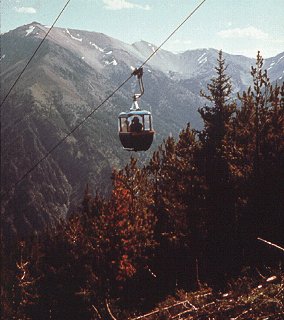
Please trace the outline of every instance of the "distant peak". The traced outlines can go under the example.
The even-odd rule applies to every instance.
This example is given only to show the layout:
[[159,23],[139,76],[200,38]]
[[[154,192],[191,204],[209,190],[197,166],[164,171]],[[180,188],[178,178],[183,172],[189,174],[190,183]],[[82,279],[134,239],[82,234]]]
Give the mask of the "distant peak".
[[132,44],[132,45],[136,45],[140,44],[147,45],[151,44],[152,45],[151,43],[144,40],[139,40],[141,41],[137,41],[133,43]]
[[32,22],[24,25],[21,27],[34,26],[44,26],[40,23],[35,21]]

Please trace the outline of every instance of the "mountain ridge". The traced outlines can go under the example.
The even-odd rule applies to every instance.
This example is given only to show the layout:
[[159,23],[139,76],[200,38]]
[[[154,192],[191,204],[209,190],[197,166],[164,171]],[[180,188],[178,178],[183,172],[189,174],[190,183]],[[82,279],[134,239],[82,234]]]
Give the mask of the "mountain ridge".
[[[55,27],[50,33],[7,100],[1,111],[2,132],[1,130],[2,149],[1,156],[2,190],[12,189],[11,193],[4,199],[2,209],[5,214],[5,219],[7,234],[15,233],[26,234],[42,229],[47,224],[55,224],[59,219],[64,218],[80,203],[86,183],[108,193],[112,168],[125,166],[131,154],[123,151],[117,137],[117,114],[130,108],[132,95],[138,88],[135,78],[129,82],[81,127],[44,161],[18,186],[14,189],[13,184],[61,139],[79,123],[129,76],[134,68],[140,66],[157,47],[145,41],[128,44],[100,33]],[[180,130],[189,122],[196,128],[201,128],[201,122],[196,110],[205,103],[199,95],[200,89],[204,89],[213,75],[218,51],[214,49],[198,49],[177,54],[161,49],[153,57],[144,67],[145,93],[140,103],[142,108],[152,111],[156,132],[156,138],[149,152],[136,154],[142,164],[151,156],[151,152],[169,135],[177,136]],[[47,28],[34,22],[1,35],[1,96],[4,96],[44,36]],[[250,66],[254,64],[254,59],[223,53],[228,65],[228,75],[232,78],[234,93],[238,92],[250,85]],[[284,68],[284,52],[276,56],[265,60],[274,81],[281,80]]]

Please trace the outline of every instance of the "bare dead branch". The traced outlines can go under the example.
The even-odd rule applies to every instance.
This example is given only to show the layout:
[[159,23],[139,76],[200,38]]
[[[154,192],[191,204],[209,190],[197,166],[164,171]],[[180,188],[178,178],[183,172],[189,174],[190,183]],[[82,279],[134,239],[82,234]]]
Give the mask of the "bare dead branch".
[[194,308],[194,307],[188,300],[184,300],[184,301],[179,302],[169,306],[155,310],[151,312],[144,315],[139,316],[135,318],[129,319],[130,320],[137,320],[145,318],[154,314],[158,313],[162,311],[166,311],[170,309],[178,306],[181,305],[189,304],[190,305]]
[[117,320],[111,311],[110,307],[108,303],[107,298],[105,301],[107,309],[107,310],[109,314],[113,320]]
[[96,307],[93,305],[92,306],[92,307],[95,311],[97,315],[99,318],[100,319],[102,320],[103,319],[100,314]]
[[160,310],[155,310],[151,312],[137,317],[136,318],[128,319],[131,320],[137,320],[142,319],[154,314],[158,313]]
[[[261,278],[266,281],[261,285],[254,288],[250,288],[250,294],[240,292],[237,297],[231,296],[229,297],[222,295],[221,300],[219,294],[215,295],[210,289],[203,289],[195,294],[186,295],[186,300],[175,302],[172,304],[155,310],[151,312],[128,320],[153,320],[162,315],[168,319],[179,320],[214,319],[220,318],[229,319],[242,319],[250,317],[265,316],[265,318],[258,318],[261,319],[271,319],[277,320],[282,318],[278,316],[274,318],[274,314],[284,309],[283,301],[284,281],[283,274],[267,278],[261,275]],[[265,313],[263,311],[263,306],[267,305],[267,309]]]
[[265,243],[278,249],[284,252],[284,248],[280,246],[269,241],[263,239],[259,237],[257,239]]
[[187,315],[192,312],[194,311],[191,309],[188,310],[185,310],[172,317],[172,319],[181,319],[182,316]]

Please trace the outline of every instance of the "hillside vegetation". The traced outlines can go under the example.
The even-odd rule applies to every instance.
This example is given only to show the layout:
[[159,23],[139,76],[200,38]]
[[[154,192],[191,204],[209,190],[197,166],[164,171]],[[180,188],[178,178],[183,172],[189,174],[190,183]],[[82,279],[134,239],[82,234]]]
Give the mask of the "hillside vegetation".
[[[283,273],[280,264],[284,259],[283,245],[284,207],[284,84],[271,85],[260,53],[251,72],[254,86],[239,94],[237,101],[232,99],[232,89],[222,52],[219,52],[215,76],[201,93],[208,103],[198,110],[204,124],[203,130],[195,130],[188,124],[180,133],[178,139],[170,137],[155,151],[146,165],[141,168],[134,157],[122,170],[113,170],[111,195],[107,197],[86,187],[81,209],[56,228],[21,241],[13,248],[4,248],[6,258],[2,270],[2,304],[5,319],[169,319],[283,319],[284,311],[283,300],[284,284]],[[278,244],[279,248],[267,244],[257,238]]]

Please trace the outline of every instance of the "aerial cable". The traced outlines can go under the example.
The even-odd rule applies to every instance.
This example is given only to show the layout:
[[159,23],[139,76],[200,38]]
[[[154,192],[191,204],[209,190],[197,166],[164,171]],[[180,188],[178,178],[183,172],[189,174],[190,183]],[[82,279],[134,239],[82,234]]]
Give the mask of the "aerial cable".
[[56,18],[52,25],[47,32],[43,38],[40,42],[36,49],[18,76],[5,96],[1,103],[0,107],[1,109],[3,105],[21,77],[36,54],[51,31],[62,14],[63,13],[70,2],[72,0],[68,0]]
[[[136,75],[138,70],[144,66],[157,52],[180,28],[185,22],[189,20],[192,15],[197,11],[206,0],[203,0],[178,26],[174,30],[156,49],[141,65],[141,66],[133,71],[130,76],[126,79],[110,94],[95,108],[82,120],[67,134],[55,144],[52,148],[48,150],[46,154],[35,163],[13,186],[14,188],[27,177],[39,164],[43,161],[60,145],[72,134],[88,120],[97,110],[101,107],[119,90],[135,75]],[[65,4],[65,8],[66,6],[70,0]]]
[[40,159],[14,184],[14,188],[31,173],[36,167],[50,155],[53,151],[71,135],[89,118],[104,104],[127,82],[132,78],[133,74],[132,74],[120,85],[103,101],[94,109],[70,131],[61,139]]
[[166,39],[155,49],[152,53],[143,63],[140,67],[140,68],[144,66],[161,48],[180,28],[185,24],[198,9],[204,4],[206,0],[204,0],[192,11],[191,11],[189,15],[180,23]]

